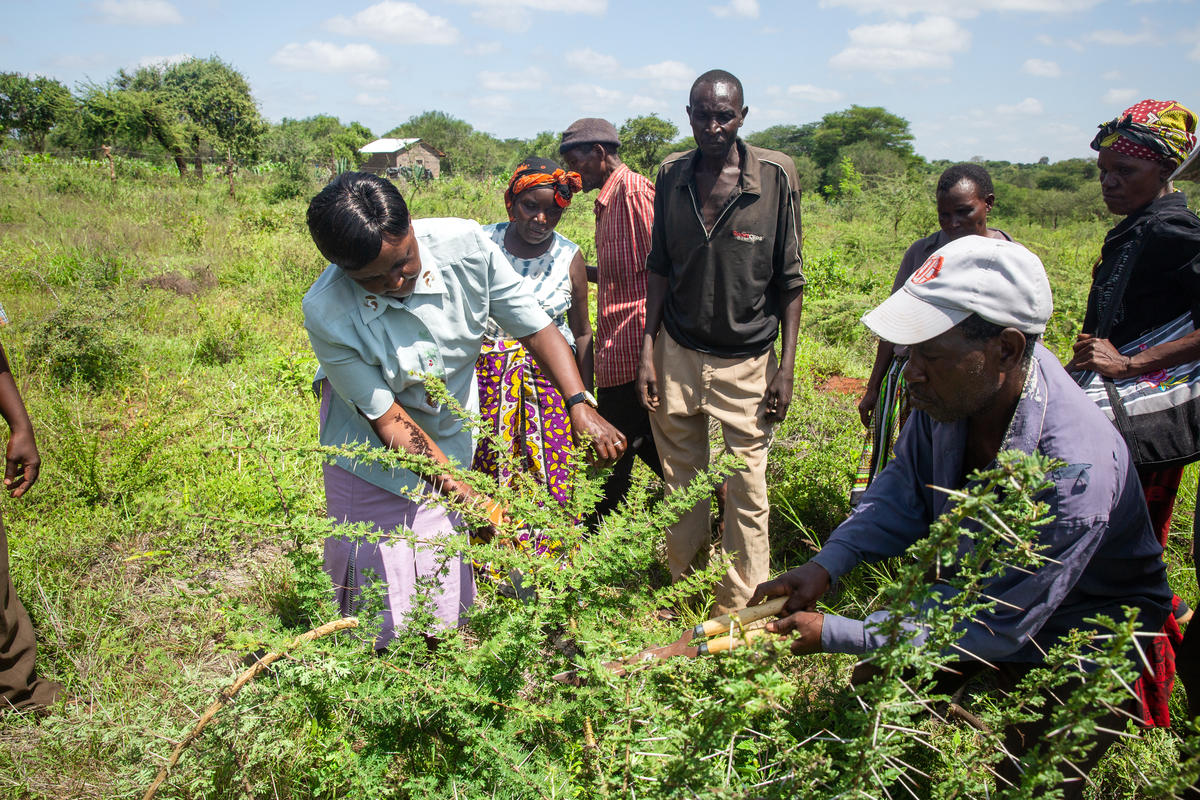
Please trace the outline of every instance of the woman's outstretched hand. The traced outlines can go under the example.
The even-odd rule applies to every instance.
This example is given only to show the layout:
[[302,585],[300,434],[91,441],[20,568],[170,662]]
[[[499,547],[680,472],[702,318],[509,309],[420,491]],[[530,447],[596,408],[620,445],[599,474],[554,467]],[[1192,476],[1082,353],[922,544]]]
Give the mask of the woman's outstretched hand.
[[584,438],[590,439],[595,456],[594,465],[601,467],[609,466],[617,461],[624,453],[627,447],[627,442],[624,435],[605,420],[596,410],[586,403],[577,403],[569,412],[572,425],[572,434],[577,444]]

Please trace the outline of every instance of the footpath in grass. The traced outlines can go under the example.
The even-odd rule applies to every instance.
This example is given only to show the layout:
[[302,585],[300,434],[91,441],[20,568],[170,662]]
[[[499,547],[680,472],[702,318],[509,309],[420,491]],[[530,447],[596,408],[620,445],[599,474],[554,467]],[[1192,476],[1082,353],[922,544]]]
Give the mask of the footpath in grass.
[[[0,500],[9,534],[14,581],[39,630],[39,670],[65,684],[72,699],[45,717],[0,715],[0,798],[138,798],[217,693],[259,656],[338,616],[319,565],[324,523],[311,353],[301,325],[300,298],[324,266],[304,230],[303,209],[317,183],[285,191],[271,174],[249,177],[232,200],[223,182],[192,183],[143,164],[122,161],[116,185],[95,162],[7,158],[0,163],[0,298],[13,323],[0,331],[36,428],[44,465],[38,485],[22,501]],[[982,796],[991,790],[987,736],[962,725],[863,711],[846,686],[852,657],[795,658],[771,647],[605,679],[600,662],[669,641],[706,615],[702,580],[672,588],[661,562],[662,531],[672,512],[647,472],[627,509],[561,568],[496,549],[479,556],[526,570],[540,591],[537,603],[518,604],[485,585],[469,625],[433,652],[414,634],[377,658],[357,635],[342,633],[296,649],[247,686],[185,753],[158,794],[159,798],[820,796],[859,777],[863,796],[883,796],[874,780],[905,796]],[[842,206],[806,199],[803,206],[808,287],[793,406],[776,436],[770,462],[773,568],[801,564],[848,511],[847,498],[862,436],[855,406],[875,348],[857,318],[885,296],[905,247],[934,228],[932,205],[903,218],[884,217],[868,197]],[[1044,258],[1056,293],[1048,344],[1062,354],[1079,328],[1090,268],[1108,223],[1099,217],[1047,227],[1018,217],[996,222]],[[1178,734],[1153,730],[1119,742],[1094,775],[1094,798],[1154,797],[1147,785],[1175,774]],[[411,191],[414,216],[465,216],[488,222],[503,218],[502,184],[450,179]],[[903,565],[885,564],[845,582],[832,607],[857,616],[888,602]],[[1175,591],[1197,605],[1188,546],[1196,475],[1188,470],[1167,562]],[[574,203],[558,229],[594,257],[590,202]],[[904,728],[867,760],[848,759],[851,748],[871,741],[871,720]],[[653,621],[654,607],[692,597],[685,619],[671,624]],[[582,688],[557,684],[549,677],[578,663],[590,679]],[[539,524],[572,536],[569,518],[546,512]],[[719,464],[693,496],[710,495]],[[580,503],[595,486],[580,474]]]

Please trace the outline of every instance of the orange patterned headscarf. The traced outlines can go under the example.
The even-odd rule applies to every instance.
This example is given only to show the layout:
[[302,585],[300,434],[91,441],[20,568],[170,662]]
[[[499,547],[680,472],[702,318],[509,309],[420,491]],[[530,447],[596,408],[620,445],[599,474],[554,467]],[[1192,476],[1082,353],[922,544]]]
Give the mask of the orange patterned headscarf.
[[555,201],[560,208],[568,208],[574,193],[582,190],[582,180],[578,173],[565,171],[556,163],[547,159],[536,157],[530,157],[521,162],[514,171],[504,195],[506,209],[511,210],[515,197],[528,189],[543,186],[549,186],[555,190]]

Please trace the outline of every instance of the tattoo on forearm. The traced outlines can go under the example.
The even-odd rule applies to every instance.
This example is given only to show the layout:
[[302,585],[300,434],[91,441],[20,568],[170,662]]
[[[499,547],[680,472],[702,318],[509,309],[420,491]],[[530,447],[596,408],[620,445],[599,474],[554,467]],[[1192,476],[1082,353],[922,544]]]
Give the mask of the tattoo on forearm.
[[394,419],[403,426],[411,438],[410,452],[423,456],[432,457],[433,453],[426,435],[412,420],[401,414],[397,414]]

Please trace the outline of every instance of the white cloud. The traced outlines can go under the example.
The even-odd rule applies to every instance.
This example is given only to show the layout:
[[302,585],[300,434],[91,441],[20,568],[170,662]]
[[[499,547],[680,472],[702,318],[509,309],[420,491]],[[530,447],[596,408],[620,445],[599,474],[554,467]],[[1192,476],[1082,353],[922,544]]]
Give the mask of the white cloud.
[[602,15],[607,11],[607,0],[458,0],[458,2],[480,9],[472,13],[472,18],[480,24],[515,33],[522,32],[530,28],[533,17],[530,11],[575,14]]
[[1114,88],[1108,90],[1103,96],[1102,100],[1105,104],[1112,105],[1125,105],[1132,102],[1137,97],[1138,93],[1136,89],[1128,88]]
[[488,91],[536,91],[541,89],[546,81],[546,73],[537,67],[530,67],[524,70],[512,72],[480,71],[477,77],[481,88]]
[[388,64],[387,60],[368,44],[349,44],[341,46],[326,42],[310,41],[304,44],[296,43],[289,43],[276,52],[270,59],[271,63],[289,70],[324,72],[345,72],[349,71],[374,72],[384,69]]
[[787,95],[802,100],[823,103],[839,102],[843,97],[843,93],[836,90],[822,88],[808,84],[789,85],[786,90]]
[[621,91],[593,84],[571,84],[562,88],[561,93],[579,108],[581,112],[604,112],[624,105],[625,97]]
[[532,24],[532,15],[524,8],[516,4],[510,4],[472,12],[472,19],[479,24],[499,29],[509,33],[521,33],[529,29]]
[[978,0],[972,3],[963,3],[956,0],[821,0],[820,7],[844,7],[863,15],[874,14],[902,17],[921,14],[965,18],[974,17],[984,11],[1035,12],[1061,14],[1087,10],[1098,4],[1101,0]]
[[566,59],[568,65],[579,71],[612,79],[623,79],[649,82],[654,89],[673,91],[683,91],[689,89],[698,73],[685,63],[677,61],[667,61],[630,68],[624,68],[618,59],[608,54],[598,52],[589,48],[569,52]]
[[419,44],[446,45],[458,42],[460,32],[445,18],[432,15],[415,4],[385,0],[360,11],[349,18],[338,15],[325,22],[326,29],[342,35],[364,37],[403,44]]
[[690,88],[698,74],[689,65],[676,61],[663,61],[629,71],[629,77],[643,79],[649,81],[658,88],[666,90],[685,90]]
[[137,61],[136,66],[140,68],[154,66],[162,66],[164,67],[190,60],[193,56],[187,53],[177,53],[172,55],[162,56],[147,56],[142,58]]
[[1135,32],[1108,29],[1106,30],[1096,30],[1089,33],[1083,38],[1089,42],[1107,46],[1128,46],[1154,42],[1154,36],[1147,31]]
[[484,8],[520,7],[531,10],[556,12],[560,13],[602,15],[607,11],[607,0],[457,0],[463,4]]
[[758,18],[760,12],[758,0],[731,0],[727,5],[719,6],[709,6],[712,13],[718,17],[739,17],[755,19]]
[[634,95],[628,99],[628,106],[631,111],[642,111],[646,112],[659,111],[667,104],[664,101],[643,95]]
[[1034,76],[1055,78],[1061,76],[1061,70],[1057,62],[1034,58],[1031,58],[1024,61],[1022,68],[1023,72]]
[[896,22],[860,26],[849,31],[850,45],[830,59],[830,65],[839,69],[885,71],[944,68],[951,66],[951,53],[965,51],[970,44],[970,34],[955,21],[946,17],[929,17],[915,24]]
[[183,23],[183,17],[173,4],[164,0],[101,0],[93,4],[103,21],[110,24],[152,26],[177,25]]
[[589,48],[574,50],[567,54],[565,60],[568,65],[580,71],[596,74],[613,75],[620,71],[621,66],[618,60],[611,55],[603,54]]
[[509,96],[498,94],[491,94],[473,97],[470,101],[470,105],[475,108],[485,111],[494,112],[506,112],[513,109],[513,101]]
[[463,50],[464,55],[475,57],[481,57],[495,55],[502,51],[502,46],[500,42],[493,41],[481,42],[474,45],[467,46]]
[[1106,81],[1116,81],[1121,79],[1124,75],[1118,70],[1110,70],[1101,75],[1102,79]]
[[1044,113],[1044,107],[1041,101],[1035,98],[1028,97],[1013,105],[1007,105],[1003,104],[997,105],[995,110],[997,114],[1008,116],[1009,115],[1039,115]]
[[117,66],[114,57],[107,53],[95,52],[97,53],[69,53],[51,57],[48,62],[58,69],[87,71],[97,69],[109,69]]
[[1197,44],[1190,52],[1187,57],[1190,60],[1196,61],[1200,61],[1200,44]]
[[391,79],[379,75],[361,74],[354,77],[354,86],[364,90],[388,90],[391,86]]
[[358,92],[354,98],[354,103],[358,105],[371,107],[380,106],[387,104],[387,99],[383,97],[365,92]]

